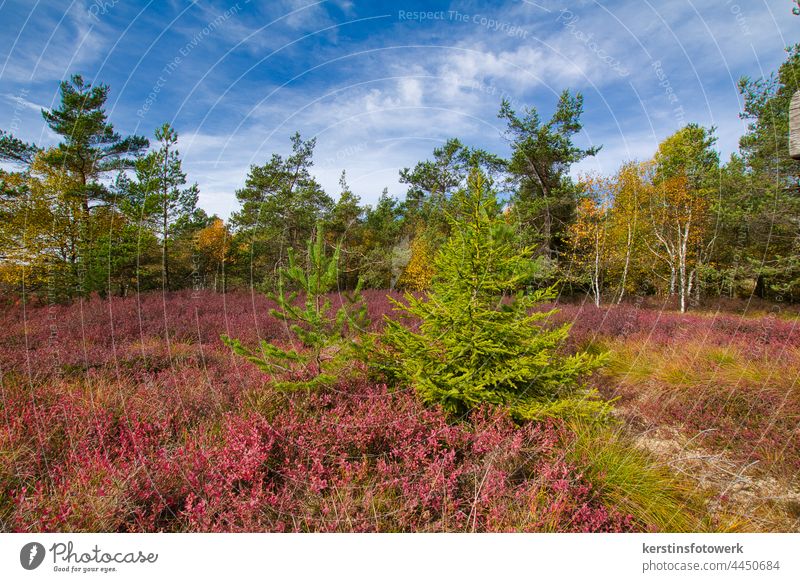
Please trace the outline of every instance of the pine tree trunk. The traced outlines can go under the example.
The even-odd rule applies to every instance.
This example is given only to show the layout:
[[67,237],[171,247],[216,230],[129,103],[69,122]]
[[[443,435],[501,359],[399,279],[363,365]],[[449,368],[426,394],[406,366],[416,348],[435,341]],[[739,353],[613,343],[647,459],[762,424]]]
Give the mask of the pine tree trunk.
[[168,256],[168,172],[169,146],[167,145],[165,149],[164,156],[163,191],[163,235],[162,258],[163,282],[163,288],[168,291],[170,287],[169,277]]
[[543,249],[545,255],[547,259],[552,259],[552,218],[550,210],[549,203],[546,202],[545,207],[545,212],[543,230],[543,236],[544,240]]
[[766,295],[766,284],[764,276],[760,273],[757,277],[756,282],[754,293],[759,299],[764,299]]
[[91,249],[91,219],[88,195],[86,191],[87,181],[86,176],[82,174],[81,178],[83,190],[82,195],[82,200],[80,234],[83,249],[78,252],[84,256],[78,256],[78,276],[80,289],[82,294],[88,294],[87,274],[89,261],[92,254]]
[[163,234],[162,257],[163,281],[164,289],[169,289],[169,274],[168,251],[168,229],[167,220],[166,197],[165,200],[165,204],[163,220]]

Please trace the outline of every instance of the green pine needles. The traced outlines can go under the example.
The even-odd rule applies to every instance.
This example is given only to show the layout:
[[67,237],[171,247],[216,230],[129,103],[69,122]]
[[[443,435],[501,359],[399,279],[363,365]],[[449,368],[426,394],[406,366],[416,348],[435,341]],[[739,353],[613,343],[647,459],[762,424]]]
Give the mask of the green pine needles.
[[[338,377],[361,352],[362,347],[354,337],[361,335],[368,323],[366,306],[361,298],[361,281],[351,293],[343,293],[343,305],[334,312],[328,294],[337,287],[339,272],[338,266],[340,250],[337,245],[332,256],[327,257],[322,227],[318,227],[315,239],[307,240],[307,268],[299,264],[293,248],[289,250],[289,266],[280,270],[276,293],[267,295],[277,304],[277,308],[270,310],[271,315],[286,323],[300,344],[289,349],[261,339],[258,353],[246,347],[238,340],[224,335],[220,339],[237,354],[244,357],[266,372],[290,379],[275,382],[277,388],[288,389],[304,388],[311,389],[334,383]],[[300,292],[305,297],[301,303],[297,301]]]
[[452,234],[435,258],[435,274],[429,290],[421,297],[405,294],[405,303],[395,302],[398,309],[420,324],[415,330],[387,317],[384,341],[393,349],[394,373],[414,388],[425,402],[441,404],[450,413],[463,414],[484,402],[508,406],[516,419],[524,420],[551,417],[595,417],[607,415],[610,406],[582,387],[579,380],[599,366],[605,357],[582,352],[570,356],[560,352],[571,325],[551,326],[546,322],[557,310],[535,312],[532,307],[555,296],[552,287],[526,293],[526,286],[542,267],[530,258],[532,250],[515,245],[512,229],[505,222],[497,199],[481,172],[471,173],[467,190],[456,193],[447,217]]

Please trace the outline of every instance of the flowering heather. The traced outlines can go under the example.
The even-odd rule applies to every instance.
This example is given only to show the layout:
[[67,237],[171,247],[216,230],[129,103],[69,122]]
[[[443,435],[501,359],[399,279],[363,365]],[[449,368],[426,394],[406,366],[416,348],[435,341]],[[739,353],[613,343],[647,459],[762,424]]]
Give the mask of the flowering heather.
[[[271,389],[270,378],[231,354],[218,339],[222,331],[255,343],[259,337],[289,341],[285,328],[268,315],[268,301],[255,294],[216,295],[180,292],[105,301],[97,298],[70,306],[12,308],[1,315],[0,363],[3,419],[0,433],[0,525],[4,530],[25,531],[622,531],[647,527],[606,504],[602,495],[565,456],[573,435],[561,424],[516,425],[500,411],[483,410],[464,422],[452,423],[438,409],[422,407],[411,393],[366,380],[366,369],[322,393],[285,395]],[[368,293],[370,315],[377,326],[390,308],[383,292]]]
[[757,317],[737,315],[732,313],[681,313],[628,304],[605,306],[598,308],[593,305],[560,304],[558,313],[555,318],[559,322],[567,321],[573,324],[570,336],[573,343],[582,344],[600,338],[629,338],[639,341],[645,341],[650,345],[669,345],[692,340],[698,341],[707,346],[723,346],[736,345],[746,349],[748,354],[772,357],[788,349],[800,347],[800,314],[790,317],[779,317],[775,314]]
[[[224,332],[253,346],[261,338],[284,343],[292,340],[284,325],[269,316],[270,302],[261,295],[177,292],[107,300],[96,298],[69,306],[13,306],[0,314],[0,397],[2,401],[0,434],[0,529],[18,531],[611,531],[670,529],[667,515],[659,524],[608,463],[626,462],[630,473],[642,473],[624,457],[625,440],[604,451],[585,448],[603,446],[603,437],[579,438],[561,423],[516,425],[500,411],[484,409],[455,424],[438,409],[422,406],[410,391],[392,390],[358,366],[332,388],[315,394],[275,392],[270,377],[230,352],[218,338]],[[800,372],[800,335],[794,320],[775,317],[743,318],[733,315],[681,314],[627,305],[603,308],[563,304],[554,319],[573,322],[569,343],[583,348],[612,350],[611,365],[591,382],[615,404],[629,431],[671,428],[702,446],[777,478],[790,479],[798,473],[800,398],[795,382]],[[384,291],[365,291],[373,332],[394,313]],[[639,491],[658,489],[658,480],[639,484]]]

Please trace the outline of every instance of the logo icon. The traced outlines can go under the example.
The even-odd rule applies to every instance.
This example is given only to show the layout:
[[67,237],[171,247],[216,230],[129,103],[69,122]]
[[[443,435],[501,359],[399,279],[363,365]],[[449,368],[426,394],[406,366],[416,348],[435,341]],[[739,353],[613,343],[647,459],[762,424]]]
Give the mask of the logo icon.
[[33,570],[40,566],[45,557],[45,549],[43,545],[37,542],[30,542],[23,546],[20,552],[20,562],[23,568],[27,570]]

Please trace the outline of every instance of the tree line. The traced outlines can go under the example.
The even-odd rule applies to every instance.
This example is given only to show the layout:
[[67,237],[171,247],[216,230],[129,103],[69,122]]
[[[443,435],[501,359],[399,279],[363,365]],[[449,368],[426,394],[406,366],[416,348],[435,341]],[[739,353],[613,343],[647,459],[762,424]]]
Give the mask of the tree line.
[[117,134],[104,109],[110,87],[87,84],[79,74],[62,83],[59,107],[41,113],[59,143],[43,149],[0,129],[0,287],[5,297],[32,296],[60,302],[93,293],[122,295],[154,289],[257,287],[272,290],[293,249],[302,261],[306,241],[323,231],[325,244],[339,251],[338,287],[426,289],[431,284],[435,254],[449,238],[456,194],[465,190],[469,176],[477,169],[502,201],[504,220],[511,226],[518,249],[528,249],[538,264],[536,285],[558,285],[563,294],[588,293],[597,304],[619,302],[632,295],[670,296],[682,311],[710,297],[751,297],[782,301],[800,300],[800,163],[788,155],[788,103],[800,84],[800,45],[794,45],[777,72],[760,79],[741,78],[739,85],[747,127],[738,151],[723,162],[715,148],[715,129],[690,123],[663,140],[650,160],[626,160],[614,174],[571,177],[573,165],[598,153],[600,147],[580,148],[574,138],[582,129],[583,95],[564,90],[548,120],[532,106],[519,111],[503,100],[499,112],[511,150],[507,158],[450,138],[425,160],[400,171],[400,181],[407,189],[403,200],[394,199],[385,188],[375,204],[363,205],[342,173],[338,197],[326,192],[313,175],[314,140],[292,135],[290,152],[251,167],[236,197],[240,205],[227,223],[198,207],[198,185],[188,183],[179,150],[179,134],[167,123],[156,129],[152,143],[143,136]]

